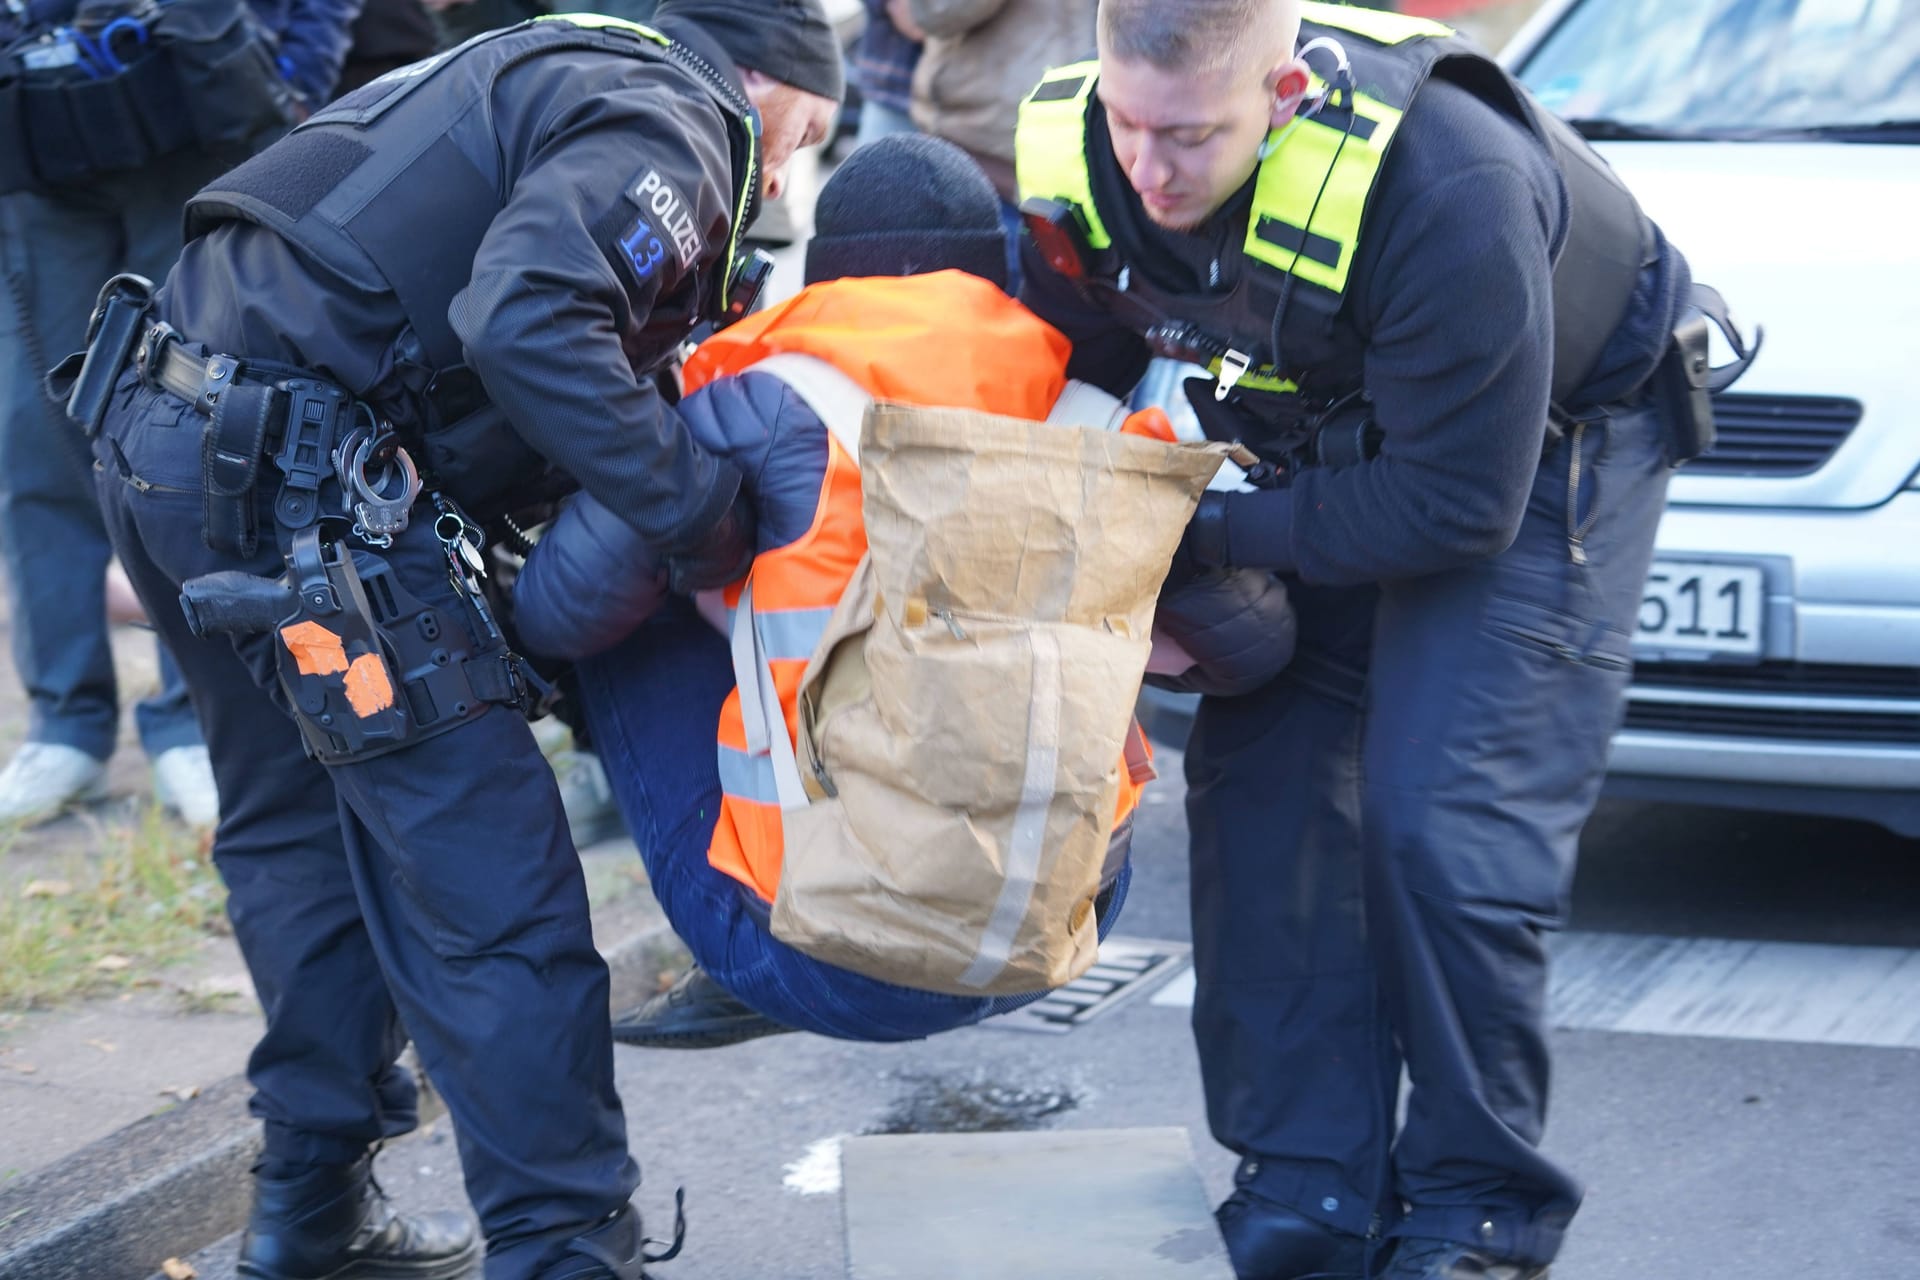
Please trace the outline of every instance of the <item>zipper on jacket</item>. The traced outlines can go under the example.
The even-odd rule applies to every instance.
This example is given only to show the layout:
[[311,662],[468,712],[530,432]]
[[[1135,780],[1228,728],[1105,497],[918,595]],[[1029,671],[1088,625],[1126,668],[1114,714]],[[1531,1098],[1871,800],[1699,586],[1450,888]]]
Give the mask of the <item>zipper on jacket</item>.
[[686,45],[674,40],[667,46],[668,54],[703,82],[720,101],[734,111],[742,126],[754,134],[753,143],[750,147],[750,170],[746,177],[746,188],[750,202],[740,221],[744,224],[751,223],[758,214],[760,205],[759,178],[761,163],[759,119],[750,101],[707,60]]

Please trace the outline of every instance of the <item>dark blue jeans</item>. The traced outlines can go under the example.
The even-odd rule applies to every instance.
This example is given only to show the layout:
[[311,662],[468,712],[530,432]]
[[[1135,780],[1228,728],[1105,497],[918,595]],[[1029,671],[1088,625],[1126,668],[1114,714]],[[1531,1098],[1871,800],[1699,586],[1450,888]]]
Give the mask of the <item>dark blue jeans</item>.
[[[734,684],[728,644],[683,601],[676,600],[615,649],[581,664],[579,674],[590,730],[629,829],[637,841],[658,902],[702,969],[752,1009],[785,1025],[847,1040],[908,1041],[964,1026],[1032,1002],[1044,995],[968,998],[907,988],[853,973],[802,954],[771,936],[764,904],[750,903],[745,887],[710,865],[707,855],[722,800],[714,738],[721,707]],[[1097,925],[1104,938],[1123,905],[1130,877],[1130,860],[1114,879]]]
[[[625,1205],[638,1180],[613,1075],[608,974],[591,936],[584,882],[553,778],[520,714],[502,706],[391,754],[325,767],[307,756],[277,680],[275,633],[202,640],[189,633],[177,596],[183,580],[224,569],[274,576],[284,567],[271,516],[278,474],[266,463],[256,495],[262,542],[251,558],[211,551],[203,539],[201,437],[206,421],[177,398],[142,387],[128,374],[98,442],[100,502],[116,548],[141,599],[177,658],[200,709],[222,807],[212,856],[229,890],[228,912],[266,1015],[266,1029],[247,1066],[269,1158],[287,1164],[349,1162],[375,1141],[413,1127],[411,1088],[396,1092],[392,1064],[410,1035],[453,1119],[468,1191],[488,1241],[488,1280],[528,1280],[553,1265],[568,1242]],[[425,505],[383,558],[415,596],[464,616]]]
[[[42,376],[52,364],[82,345],[98,286],[111,274],[128,270],[161,280],[181,248],[181,205],[233,159],[183,153],[148,171],[105,177],[55,198],[22,191],[0,196],[0,272],[4,273],[5,297],[0,299],[0,547],[9,587],[13,661],[30,703],[29,740],[73,747],[103,760],[113,753],[118,730],[118,691],[103,598],[104,577],[112,551],[96,500],[87,441],[43,391]],[[159,652],[160,690],[134,710],[139,737],[149,757],[202,739],[186,686],[162,643]]]
[[[1630,644],[1668,483],[1657,413],[1638,407],[1585,430],[1575,485],[1573,441],[1559,443],[1540,467],[1516,542],[1492,560],[1375,588],[1293,588],[1302,632],[1296,665],[1262,690],[1241,698],[1203,700],[1186,756],[1197,986],[1194,1020],[1211,1125],[1220,1142],[1242,1155],[1239,1184],[1350,1233],[1383,1224],[1391,1233],[1459,1240],[1513,1259],[1550,1261],[1582,1196],[1579,1182],[1538,1150],[1548,1103],[1546,935],[1564,921],[1580,831],[1596,800],[1630,670]],[[1412,1083],[1403,1123],[1394,1124],[1402,1062]],[[1587,522],[1584,564],[1571,555],[1569,531]]]

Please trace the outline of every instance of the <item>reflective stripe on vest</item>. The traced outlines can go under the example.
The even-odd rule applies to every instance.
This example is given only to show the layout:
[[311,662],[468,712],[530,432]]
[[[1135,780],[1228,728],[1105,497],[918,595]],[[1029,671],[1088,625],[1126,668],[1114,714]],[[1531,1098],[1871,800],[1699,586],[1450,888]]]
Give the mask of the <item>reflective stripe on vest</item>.
[[[709,862],[771,901],[777,888],[777,860],[764,855],[782,844],[781,810],[807,804],[795,758],[799,688],[808,664],[865,549],[857,455],[862,419],[872,397],[838,369],[814,357],[784,352],[751,366],[783,380],[827,427],[829,457],[811,530],[795,542],[757,556],[747,579],[727,590],[735,687],[722,707],[717,745],[722,811],[709,852]],[[776,873],[771,883],[761,883],[770,870]]]
[[[1392,103],[1351,90],[1334,96],[1312,117],[1299,117],[1267,136],[1273,152],[1259,165],[1243,251],[1249,258],[1337,294],[1344,293],[1371,190],[1408,102]],[[1092,249],[1106,249],[1112,242],[1095,203],[1085,151],[1087,113],[1097,82],[1098,62],[1076,63],[1048,72],[1020,108],[1015,138],[1016,174],[1022,200],[1036,195],[1071,205],[1081,213]],[[1392,46],[1414,39],[1452,36],[1452,29],[1428,20],[1308,0],[1302,9],[1306,20]],[[1325,81],[1313,76],[1314,91],[1325,89]]]
[[[857,456],[864,409],[874,397],[922,405],[949,405],[1038,420],[1054,409],[1073,421],[1113,427],[1122,407],[1095,393],[1066,394],[1067,340],[994,286],[962,272],[941,272],[931,276],[835,280],[817,285],[710,338],[687,365],[689,395],[718,377],[761,371],[778,376],[826,426],[828,455],[809,529],[791,542],[756,555],[748,580],[723,593],[738,656],[735,685],[720,710],[716,741],[722,797],[708,852],[708,863],[769,903],[776,897],[784,853],[780,747],[791,757],[797,739],[799,687],[822,636],[866,551]],[[1143,778],[1130,757],[1122,769],[1115,823],[1129,815],[1138,803]],[[930,365],[924,353],[935,337],[945,337],[947,359]]]
[[1345,4],[1324,3],[1319,0],[1304,0],[1301,6],[1302,20],[1319,25],[1345,30],[1382,44],[1398,44],[1410,39],[1447,37],[1456,34],[1455,29],[1431,20]]
[[1268,137],[1277,147],[1258,169],[1244,250],[1248,257],[1337,294],[1344,292],[1371,190],[1403,111],[1362,94],[1349,93],[1332,100],[1312,118],[1298,118]]
[[1098,62],[1090,60],[1049,70],[1018,109],[1015,142],[1016,181],[1021,200],[1033,197],[1053,199],[1078,210],[1083,220],[1089,245],[1096,250],[1107,249],[1112,243],[1092,196],[1091,181],[1084,150],[1087,107],[1097,81]]
[[601,14],[585,12],[541,14],[534,21],[550,22],[559,21],[590,29],[620,29],[632,32],[662,46],[669,46],[672,42],[669,37],[650,27],[632,20]]

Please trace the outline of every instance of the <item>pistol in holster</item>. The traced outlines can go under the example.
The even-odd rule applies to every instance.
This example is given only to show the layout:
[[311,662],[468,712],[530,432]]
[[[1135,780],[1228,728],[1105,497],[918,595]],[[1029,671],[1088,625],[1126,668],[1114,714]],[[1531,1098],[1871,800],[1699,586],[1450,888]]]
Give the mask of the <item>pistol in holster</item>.
[[374,553],[353,550],[342,540],[324,540],[318,525],[294,534],[286,574],[276,579],[229,570],[185,582],[180,602],[195,635],[275,633],[277,674],[312,755],[324,764],[368,759],[434,736],[480,715],[495,701],[527,710],[543,690],[504,645],[481,646],[453,611],[421,601],[404,587],[390,564]]

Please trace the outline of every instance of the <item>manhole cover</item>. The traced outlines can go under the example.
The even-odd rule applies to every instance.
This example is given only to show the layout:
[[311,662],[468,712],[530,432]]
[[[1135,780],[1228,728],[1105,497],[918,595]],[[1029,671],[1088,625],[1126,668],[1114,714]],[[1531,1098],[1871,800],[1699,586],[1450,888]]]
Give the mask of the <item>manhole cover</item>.
[[1189,963],[1191,950],[1188,944],[1111,935],[1101,943],[1096,963],[1081,977],[1038,1002],[980,1024],[999,1029],[1059,1034],[1068,1032],[1157,987]]

